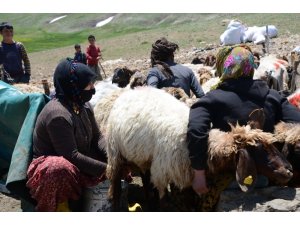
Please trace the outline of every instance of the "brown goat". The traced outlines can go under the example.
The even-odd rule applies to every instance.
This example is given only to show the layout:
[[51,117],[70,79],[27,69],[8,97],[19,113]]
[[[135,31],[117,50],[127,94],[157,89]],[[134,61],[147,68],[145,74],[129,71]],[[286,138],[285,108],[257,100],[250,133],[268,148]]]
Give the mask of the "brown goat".
[[182,88],[170,87],[165,87],[161,89],[164,90],[168,93],[175,97],[177,99],[183,102],[187,101],[185,100],[189,98],[187,94],[186,94]]
[[198,73],[196,77],[197,77],[197,79],[201,85],[205,83],[213,77],[213,75],[210,70],[209,70],[205,68],[200,68],[198,71]]
[[289,185],[295,187],[300,187],[300,123],[297,124],[281,122],[275,126],[275,136],[277,144],[282,147],[282,152],[283,154],[292,165],[294,174],[293,177],[288,184]]
[[138,72],[136,72],[131,76],[129,84],[131,89],[135,89],[133,88],[140,86],[145,86],[147,83],[147,77],[141,73],[137,71]]
[[180,101],[185,103],[188,107],[190,107],[199,99],[195,98],[189,98],[189,96],[185,93],[183,89],[179,88],[171,87],[166,87],[161,89],[165,90],[165,91],[170,94]]
[[204,58],[202,57],[198,58],[200,57],[196,57],[192,60],[191,64],[204,64],[204,66],[209,66],[213,67],[215,65],[216,61],[216,57],[213,55],[210,54]]
[[213,67],[215,65],[216,61],[216,57],[215,56],[210,54],[211,55],[209,55],[206,57],[204,65],[207,66],[209,66]]

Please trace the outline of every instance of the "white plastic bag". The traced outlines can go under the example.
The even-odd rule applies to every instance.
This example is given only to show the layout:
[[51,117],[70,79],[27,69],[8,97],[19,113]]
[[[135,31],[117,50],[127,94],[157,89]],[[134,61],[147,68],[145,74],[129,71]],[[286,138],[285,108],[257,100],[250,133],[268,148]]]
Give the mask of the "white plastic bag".
[[253,36],[252,40],[254,43],[255,44],[259,44],[264,43],[266,39],[265,36],[266,35],[264,35],[260,32],[256,32]]
[[239,44],[241,43],[241,39],[244,33],[245,29],[244,24],[243,26],[240,22],[232,20],[229,24],[226,30],[221,34],[220,39],[222,45],[230,45]]

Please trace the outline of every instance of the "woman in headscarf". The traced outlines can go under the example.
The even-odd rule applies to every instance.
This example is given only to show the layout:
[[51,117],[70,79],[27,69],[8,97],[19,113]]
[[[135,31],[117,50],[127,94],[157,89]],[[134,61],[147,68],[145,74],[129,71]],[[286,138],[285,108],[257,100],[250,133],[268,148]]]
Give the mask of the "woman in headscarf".
[[97,126],[93,112],[88,102],[96,92],[93,83],[96,76],[86,65],[69,60],[63,60],[57,67],[54,73],[54,83],[56,95],[43,109],[39,115],[35,127],[33,137],[33,159],[27,172],[28,178],[27,186],[30,190],[31,195],[37,202],[36,210],[41,211],[55,211],[63,205],[67,204],[69,200],[78,200],[84,187],[92,186],[97,184],[105,178],[106,164],[107,160],[102,141],[102,136]]
[[177,44],[170,42],[165,38],[161,38],[156,41],[152,46],[151,55],[151,68],[147,76],[147,85],[158,88],[169,87],[182,88],[189,97],[190,95],[190,91],[192,91],[198,99],[205,95],[192,70],[180,64],[174,63],[174,52],[180,48]]
[[246,125],[249,119],[250,113],[257,109],[263,109],[265,120],[262,130],[268,132],[272,132],[275,126],[279,121],[292,122],[300,122],[300,112],[276,91],[268,88],[266,82],[261,80],[253,80],[254,69],[256,68],[254,61],[254,57],[250,48],[245,45],[237,45],[239,46],[225,47],[218,52],[216,64],[218,77],[220,75],[220,82],[214,89],[208,93],[191,107],[189,119],[187,138],[190,158],[194,172],[193,188],[196,193],[200,194],[207,193],[208,189],[206,183],[205,171],[207,167],[208,133],[211,128],[217,128],[223,131],[230,131],[230,123],[234,125],[238,122],[241,125]]

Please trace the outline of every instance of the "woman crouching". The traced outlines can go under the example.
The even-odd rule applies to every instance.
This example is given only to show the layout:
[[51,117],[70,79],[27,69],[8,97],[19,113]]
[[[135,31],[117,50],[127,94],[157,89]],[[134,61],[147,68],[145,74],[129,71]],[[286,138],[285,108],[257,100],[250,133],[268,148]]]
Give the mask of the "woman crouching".
[[93,83],[96,76],[85,64],[78,64],[70,60],[63,60],[57,67],[54,73],[55,98],[50,101],[43,109],[39,115],[35,127],[33,137],[33,159],[27,172],[28,178],[27,186],[30,190],[30,194],[37,202],[36,210],[41,211],[56,211],[63,205],[67,204],[69,200],[78,200],[84,187],[94,186],[105,179],[106,164],[107,160],[105,152],[101,144],[102,136],[96,124],[93,112],[88,103],[95,91]]

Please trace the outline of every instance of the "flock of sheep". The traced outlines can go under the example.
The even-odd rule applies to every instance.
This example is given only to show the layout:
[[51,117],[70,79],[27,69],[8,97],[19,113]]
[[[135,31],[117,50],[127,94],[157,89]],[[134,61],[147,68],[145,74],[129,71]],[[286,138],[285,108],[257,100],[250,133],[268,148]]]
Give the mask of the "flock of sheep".
[[[137,169],[143,174],[150,170],[151,182],[158,191],[160,198],[164,197],[169,184],[173,184],[180,189],[190,187],[192,182],[193,174],[189,158],[186,140],[187,126],[189,114],[189,108],[197,99],[193,96],[189,98],[181,88],[167,88],[160,90],[146,86],[146,77],[138,71],[133,71],[126,68],[117,68],[114,75],[96,84],[96,93],[90,102],[94,108],[95,116],[101,131],[104,135],[106,142],[108,161],[107,176],[111,182],[110,196],[114,201],[115,210],[117,211],[121,187],[122,170],[126,167]],[[277,125],[274,134],[261,131],[258,121],[252,121],[246,126],[232,126],[231,132],[223,132],[217,129],[211,130],[209,134],[209,149],[208,156],[209,176],[226,171],[235,174],[237,182],[243,191],[247,191],[254,186],[257,173],[261,173],[276,182],[284,183],[291,179],[290,185],[300,185],[300,169],[299,165],[300,157],[300,125],[296,124],[281,123]],[[268,56],[260,59],[260,66],[255,73],[255,79],[276,80],[276,87],[280,92],[288,91],[291,86],[289,79],[291,71],[290,64],[282,59],[274,56]],[[205,59],[195,59],[192,63],[203,62],[205,64],[184,64],[193,70],[205,93],[209,91],[212,86],[219,82],[219,78],[214,76],[215,56],[209,56]],[[300,92],[299,90],[288,97],[291,103],[300,108],[299,100]],[[253,178],[254,182],[244,182],[250,173]],[[266,161],[257,160],[260,156]]]

